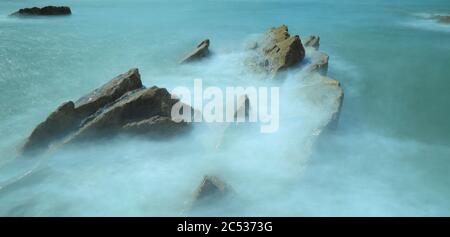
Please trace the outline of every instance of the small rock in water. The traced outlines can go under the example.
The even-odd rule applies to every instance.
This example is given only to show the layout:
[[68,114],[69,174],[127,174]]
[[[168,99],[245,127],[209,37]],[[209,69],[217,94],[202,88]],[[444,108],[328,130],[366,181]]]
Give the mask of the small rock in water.
[[107,105],[112,103],[126,93],[143,87],[140,79],[140,75],[138,69],[130,69],[127,73],[119,75],[101,87],[84,96],[75,102],[70,101],[64,103],[48,116],[46,120],[41,123],[36,127],[28,138],[22,150],[26,152],[37,148],[45,148],[54,141],[63,137],[72,131],[78,128],[82,121]]
[[195,50],[188,54],[185,58],[180,61],[180,63],[184,63],[193,61],[198,60],[205,57],[209,54],[209,49],[210,41],[211,40],[207,39],[198,44],[198,45]]
[[25,8],[21,9],[11,15],[38,15],[45,16],[64,15],[69,15],[71,14],[71,10],[69,7],[65,6],[44,6],[46,7],[38,8],[40,7]]
[[317,50],[319,49],[320,43],[320,37],[318,36],[309,36],[304,39],[304,44],[302,44],[306,47],[311,47]]
[[230,191],[230,187],[224,182],[217,177],[215,176],[205,176],[196,191],[195,196],[195,201],[197,202],[202,201],[206,201],[217,200],[226,196]]
[[270,29],[269,31],[265,33],[262,39],[255,44],[259,47],[254,49],[261,49],[258,51],[258,57],[255,57],[253,61],[257,61],[249,63],[256,65],[265,71],[271,74],[276,74],[300,63],[305,58],[305,50],[298,35],[292,36],[289,34],[287,25],[283,25],[279,27]]
[[450,15],[439,15],[432,17],[442,23],[445,23],[450,24]]

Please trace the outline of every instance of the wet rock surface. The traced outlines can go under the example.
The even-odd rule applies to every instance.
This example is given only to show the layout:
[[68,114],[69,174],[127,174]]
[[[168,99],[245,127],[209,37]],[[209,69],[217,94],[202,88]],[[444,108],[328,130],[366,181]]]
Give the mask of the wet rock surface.
[[196,48],[191,52],[184,57],[179,63],[181,64],[185,63],[199,60],[207,56],[208,56],[209,52],[210,41],[209,39],[205,39],[205,40],[198,44]]
[[172,105],[180,101],[174,97],[164,88],[159,88],[155,86],[150,88],[144,88],[141,81],[138,69],[131,69],[127,73],[121,74],[99,88],[84,96],[75,102],[70,101],[63,104],[50,114],[46,120],[38,125],[33,131],[27,140],[23,148],[24,152],[40,149],[45,149],[52,143],[61,142],[62,138],[66,137],[65,144],[83,140],[87,138],[99,138],[121,133],[127,133],[147,135],[151,135],[159,137],[168,137],[177,133],[188,127],[188,123],[183,121],[179,122],[172,121],[171,114]]
[[27,15],[46,16],[67,15],[71,15],[72,13],[70,7],[66,6],[46,6],[41,8],[37,7],[26,8],[20,9],[16,12],[11,15]]

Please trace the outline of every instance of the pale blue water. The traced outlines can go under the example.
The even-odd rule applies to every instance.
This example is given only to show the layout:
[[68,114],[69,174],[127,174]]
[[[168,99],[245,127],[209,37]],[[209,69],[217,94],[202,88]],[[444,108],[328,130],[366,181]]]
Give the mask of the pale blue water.
[[[202,176],[207,173],[218,174],[229,182],[243,198],[231,204],[238,207],[232,211],[213,211],[207,215],[370,216],[450,216],[450,127],[448,106],[450,102],[450,25],[444,25],[425,19],[426,14],[450,13],[450,2],[443,0],[360,1],[356,0],[286,1],[158,1],[131,0],[27,1],[0,0],[0,183],[5,184],[29,170],[40,161],[39,170],[32,175],[0,190],[0,215],[52,216],[93,215],[179,215]],[[290,32],[306,35],[317,34],[321,36],[321,49],[331,55],[329,76],[342,82],[346,94],[339,130],[319,143],[308,164],[299,175],[289,160],[304,152],[288,142],[297,138],[297,132],[284,132],[274,139],[256,140],[243,136],[239,147],[216,153],[208,141],[209,132],[196,132],[193,139],[154,144],[143,140],[129,141],[118,140],[57,153],[48,158],[18,160],[16,150],[37,123],[41,121],[61,102],[77,98],[131,67],[139,67],[145,85],[157,85],[171,88],[180,85],[192,85],[192,78],[201,77],[210,85],[236,84],[236,80],[251,84],[255,82],[242,78],[240,53],[247,39],[282,23],[289,25]],[[7,15],[23,6],[70,5],[74,15],[67,17],[14,18]],[[205,65],[177,66],[177,60],[196,43],[209,37],[214,58]],[[249,148],[266,143],[267,150],[257,152]],[[297,125],[295,121],[281,123],[281,129]]]

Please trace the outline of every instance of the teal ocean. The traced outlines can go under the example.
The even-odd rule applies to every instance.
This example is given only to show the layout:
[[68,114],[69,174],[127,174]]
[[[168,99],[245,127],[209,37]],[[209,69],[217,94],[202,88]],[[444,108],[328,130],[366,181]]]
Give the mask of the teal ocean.
[[[222,0],[127,0],[27,1],[0,0],[0,216],[182,216],[204,174],[219,175],[233,187],[238,197],[212,209],[202,210],[192,215],[285,216],[450,216],[450,206],[450,26],[427,19],[430,14],[450,14],[450,2],[446,0]],[[321,35],[320,49],[330,55],[329,76],[341,82],[345,93],[345,99],[338,130],[325,136],[316,144],[310,156],[298,144],[307,129],[297,119],[290,119],[301,106],[282,112],[279,134],[257,139],[241,134],[234,138],[239,143],[218,151],[214,149],[215,127],[193,133],[189,138],[164,142],[119,138],[58,151],[42,157],[19,158],[18,150],[33,128],[62,102],[76,99],[131,68],[139,68],[144,84],[170,88],[182,85],[191,86],[194,78],[202,78],[205,84],[225,86],[236,84],[252,85],[262,83],[242,72],[242,50],[248,40],[272,27],[287,24],[290,32],[303,36]],[[68,4],[74,13],[67,17],[11,17],[7,16],[21,7]],[[211,39],[212,58],[203,64],[177,65],[178,59],[204,38]]]

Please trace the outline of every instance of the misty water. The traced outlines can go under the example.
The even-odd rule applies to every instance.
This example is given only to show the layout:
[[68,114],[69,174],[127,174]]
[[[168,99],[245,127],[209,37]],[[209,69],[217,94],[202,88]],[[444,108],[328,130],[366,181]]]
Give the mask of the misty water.
[[[366,0],[266,1],[130,0],[26,1],[0,0],[0,216],[170,216],[196,215],[289,216],[450,216],[450,110],[450,26],[428,19],[429,14],[450,13],[450,2],[446,0],[426,0],[370,1]],[[281,102],[280,129],[276,134],[257,136],[245,129],[229,134],[219,150],[216,144],[223,139],[220,125],[197,127],[189,134],[175,139],[156,141],[141,138],[119,137],[77,145],[32,157],[19,157],[19,149],[34,127],[62,102],[76,99],[132,67],[139,68],[144,85],[171,88],[178,86],[192,87],[194,78],[202,78],[205,86],[266,86],[274,84],[280,86]],[[246,55],[245,45],[252,37],[280,24],[288,24],[290,33],[305,36],[315,34],[321,37],[320,49],[330,55],[329,76],[341,82],[345,93],[345,98],[338,129],[323,135],[310,146],[309,141],[315,122],[323,119],[323,113],[307,103],[296,91],[303,83],[290,76],[281,84],[258,79],[246,70],[242,62]],[[196,188],[204,175],[216,175],[233,187],[235,196],[213,207],[185,214]],[[43,17],[23,18],[7,16],[21,7],[52,5],[70,5],[73,15],[66,17]],[[211,57],[202,62],[179,66],[177,60],[205,37],[211,40]]]

